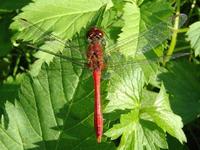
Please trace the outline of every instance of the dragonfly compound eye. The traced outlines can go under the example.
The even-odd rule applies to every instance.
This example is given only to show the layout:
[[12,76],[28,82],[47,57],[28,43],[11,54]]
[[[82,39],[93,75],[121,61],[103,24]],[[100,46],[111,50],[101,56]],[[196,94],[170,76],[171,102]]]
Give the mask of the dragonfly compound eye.
[[99,39],[103,38],[104,34],[102,30],[96,27],[93,27],[88,31],[87,36],[89,40],[98,39]]

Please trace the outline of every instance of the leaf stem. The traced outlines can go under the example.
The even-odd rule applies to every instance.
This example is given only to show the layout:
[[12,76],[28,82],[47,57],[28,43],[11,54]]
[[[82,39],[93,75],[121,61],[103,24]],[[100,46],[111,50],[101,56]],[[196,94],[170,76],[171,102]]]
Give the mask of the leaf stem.
[[178,29],[178,33],[183,33],[187,32],[189,28],[181,28],[183,29]]
[[16,61],[16,64],[13,71],[13,76],[16,76],[19,65],[20,60],[21,58],[21,54],[20,54]]
[[177,0],[177,7],[175,21],[173,29],[173,32],[171,42],[168,50],[167,51],[166,56],[168,57],[165,57],[163,61],[163,65],[165,65],[168,60],[170,60],[170,57],[173,53],[174,49],[176,45],[178,31],[179,25],[179,21],[180,17],[179,19],[180,11],[180,0]]

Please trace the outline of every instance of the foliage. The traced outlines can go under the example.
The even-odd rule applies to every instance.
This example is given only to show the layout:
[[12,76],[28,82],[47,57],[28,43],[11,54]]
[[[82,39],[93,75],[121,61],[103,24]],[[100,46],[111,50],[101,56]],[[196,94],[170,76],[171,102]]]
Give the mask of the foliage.
[[190,28],[187,34],[188,35],[188,39],[189,39],[191,43],[191,47],[194,48],[195,52],[196,57],[197,56],[200,55],[200,21],[196,22],[190,26]]
[[[43,0],[34,0],[27,5],[28,1],[16,1],[16,3],[6,2],[2,3],[0,13],[0,26],[6,30],[1,30],[1,39],[0,56],[4,56],[0,61],[2,86],[0,86],[1,114],[0,149],[16,150],[29,149],[104,149],[140,150],[147,149],[173,149],[187,145],[191,146],[184,132],[183,127],[187,128],[188,124],[198,119],[199,111],[199,72],[198,68],[200,47],[199,42],[199,22],[195,22],[200,15],[198,7],[187,1],[183,1],[141,0],[114,1],[108,0],[90,0],[86,1],[76,0],[72,1],[68,0],[47,1]],[[107,44],[105,48],[105,53],[108,60],[102,79],[101,89],[104,118],[104,134],[102,144],[97,144],[94,131],[93,118],[94,93],[91,71],[83,66],[87,63],[86,52],[88,43],[85,36],[88,30],[95,25],[105,30]],[[177,27],[184,22],[180,14],[180,8],[185,8],[188,19],[184,26],[179,29]],[[176,58],[190,54],[190,58],[186,57],[181,60]],[[176,53],[162,59],[163,54],[169,54]],[[10,23],[9,35],[7,35],[8,29]],[[195,55],[191,55],[194,48]],[[61,53],[63,57],[56,57]],[[173,146],[175,140],[177,147]],[[174,19],[173,14],[177,14]]]

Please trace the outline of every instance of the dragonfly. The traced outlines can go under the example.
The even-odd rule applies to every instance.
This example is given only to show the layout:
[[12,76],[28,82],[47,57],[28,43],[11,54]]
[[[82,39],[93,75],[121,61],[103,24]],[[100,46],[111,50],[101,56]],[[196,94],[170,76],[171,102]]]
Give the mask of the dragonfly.
[[[109,54],[113,52],[120,52],[121,49],[126,50],[126,46],[135,41],[141,41],[144,37],[149,36],[148,44],[144,46],[138,47],[135,55],[143,54],[147,53],[156,47],[160,45],[163,41],[167,40],[169,36],[165,36],[162,32],[164,29],[168,28],[169,33],[172,33],[173,29],[170,28],[167,23],[161,22],[145,32],[140,34],[137,38],[128,37],[118,42],[118,45],[112,44],[107,47],[105,46],[105,32],[99,27],[94,26],[88,29],[86,36],[88,43],[87,52],[84,51],[85,59],[81,59],[73,57],[65,56],[64,54],[56,53],[52,51],[47,50],[43,48],[39,48],[32,44],[27,44],[28,46],[41,52],[49,54],[54,56],[59,57],[74,64],[91,70],[94,84],[94,124],[96,135],[97,142],[100,143],[102,138],[103,132],[103,117],[101,105],[101,86],[102,71],[106,69],[110,66],[125,65],[134,63],[136,62],[118,62],[114,61],[107,59],[104,58],[108,58],[103,55]],[[78,46],[74,45],[70,45],[70,42],[66,42],[61,39],[55,35],[51,33],[46,34],[45,29],[41,28],[35,24],[25,19],[21,18],[20,17],[20,21],[27,25],[29,29],[29,27],[33,28],[35,33],[39,34],[48,40],[50,39],[57,42],[65,48],[69,48],[75,52]],[[188,55],[190,53],[179,53],[169,57],[176,58]],[[180,18],[182,17],[182,23],[185,22],[186,15],[182,14]],[[104,50],[106,47],[107,51],[105,54]]]

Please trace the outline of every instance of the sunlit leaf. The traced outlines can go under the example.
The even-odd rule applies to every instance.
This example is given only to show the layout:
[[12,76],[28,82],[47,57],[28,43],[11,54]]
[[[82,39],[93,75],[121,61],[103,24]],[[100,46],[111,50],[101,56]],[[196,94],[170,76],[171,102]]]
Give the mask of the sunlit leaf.
[[[142,93],[146,92],[143,90],[144,82],[144,77],[140,68],[133,71],[126,69],[126,72],[122,72],[117,74],[114,78],[119,80],[113,80],[114,82],[111,81],[108,97],[109,102],[106,109],[108,111],[124,110],[127,109],[132,111],[128,113],[121,115],[120,119],[120,123],[115,125],[109,130],[104,134],[107,136],[112,138],[110,139],[116,139],[122,136],[118,149],[131,149],[135,150],[150,149],[167,148],[167,144],[165,140],[166,132],[175,137],[181,142],[186,142],[186,138],[182,130],[183,124],[180,117],[172,112],[166,92],[163,85],[158,95],[153,97],[149,96],[147,97]],[[118,86],[121,85],[121,88]]]
[[105,134],[112,139],[115,139],[121,135],[122,135],[119,147],[117,148],[120,150],[132,149],[133,150],[142,150],[146,148],[149,149],[157,149],[162,148],[166,149],[167,148],[167,144],[165,139],[165,135],[163,131],[157,126],[153,123],[147,121],[141,120],[139,120],[139,113],[136,109],[134,112],[134,110],[129,113],[121,116],[120,123],[115,125],[108,131]]
[[197,22],[196,22],[191,25],[190,25],[189,29],[187,33],[188,37],[188,39],[190,42],[192,48],[194,49],[195,55],[196,56],[200,55],[200,21],[199,21]]
[[[87,3],[82,4],[81,1],[67,1],[69,0],[61,1],[48,1],[48,4],[45,0],[40,0],[32,3],[23,8],[23,12],[18,15],[15,20],[11,25],[11,29],[20,31],[15,36],[12,40],[19,40],[28,41],[37,45],[45,44],[39,48],[45,49],[55,53],[62,52],[65,48],[65,40],[71,39],[76,33],[80,33],[82,28],[87,27],[87,24],[91,22],[93,18],[97,15],[100,8],[105,5],[109,8],[112,3],[108,0],[103,1],[98,0],[94,1],[87,1]],[[49,64],[55,56],[47,53],[39,52],[37,55],[38,60],[32,68],[34,68],[34,75],[37,75],[43,63],[46,62]],[[38,51],[39,46],[35,47]],[[52,32],[54,34],[48,34]]]

